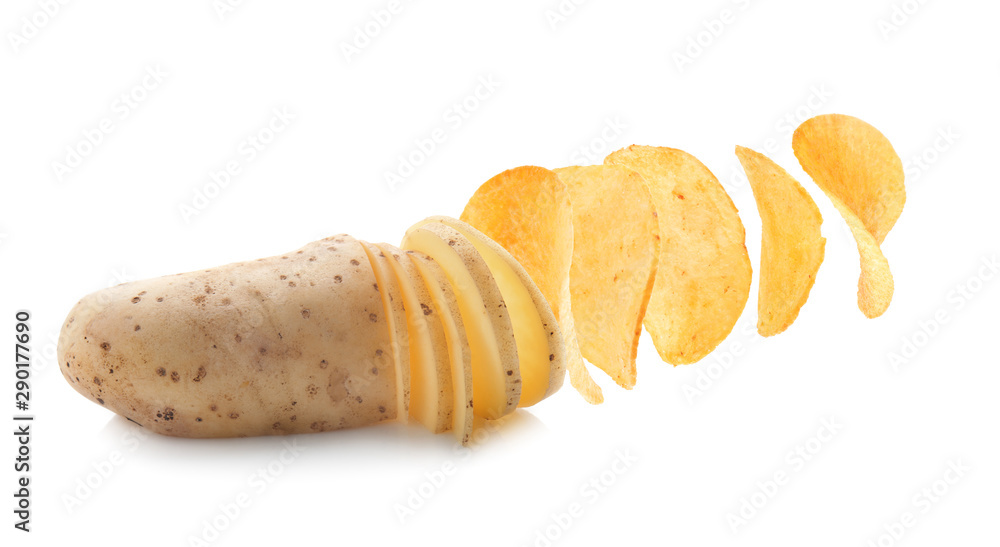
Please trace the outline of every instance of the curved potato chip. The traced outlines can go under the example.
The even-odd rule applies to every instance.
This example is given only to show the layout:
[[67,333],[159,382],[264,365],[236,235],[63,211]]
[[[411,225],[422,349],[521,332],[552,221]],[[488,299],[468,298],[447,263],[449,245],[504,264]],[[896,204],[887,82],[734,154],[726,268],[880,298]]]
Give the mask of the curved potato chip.
[[815,280],[815,276],[824,258],[826,240],[821,234],[822,216],[816,204],[802,186],[782,168],[764,155],[737,145],[736,153],[746,173],[755,198],[762,223],[762,237],[759,282],[758,315],[758,333],[763,336],[772,336],[783,332],[794,322],[807,299]]
[[583,357],[606,372],[622,387],[630,390],[636,383],[635,360],[644,317],[655,279],[659,247],[659,231],[656,211],[646,183],[638,173],[624,167],[611,165],[567,167],[555,170],[568,189],[572,205],[575,243],[570,276],[572,304],[579,344]]
[[540,167],[525,166],[508,170],[490,179],[479,188],[468,202],[460,218],[485,234],[506,249],[527,271],[552,308],[564,336],[567,355],[566,364],[571,383],[589,403],[596,404],[603,402],[603,394],[586,369],[579,348],[571,305],[570,270],[573,257],[573,220],[569,194],[564,184],[554,172]]
[[793,137],[793,150],[802,167],[827,195],[844,218],[856,239],[861,261],[861,275],[859,281],[858,306],[868,318],[874,318],[884,314],[892,299],[894,283],[887,261],[880,249],[881,243],[900,215],[905,203],[904,172],[901,160],[886,137],[870,124],[851,116],[831,114],[811,118],[796,128]]
[[686,152],[669,148],[634,145],[608,155],[604,163],[622,165],[638,172],[647,182],[658,214],[661,242],[656,279],[644,322],[662,359],[675,365],[694,363],[707,355],[729,335],[743,310],[749,295],[752,271],[745,243],[745,231],[734,204],[717,179],[701,162]]

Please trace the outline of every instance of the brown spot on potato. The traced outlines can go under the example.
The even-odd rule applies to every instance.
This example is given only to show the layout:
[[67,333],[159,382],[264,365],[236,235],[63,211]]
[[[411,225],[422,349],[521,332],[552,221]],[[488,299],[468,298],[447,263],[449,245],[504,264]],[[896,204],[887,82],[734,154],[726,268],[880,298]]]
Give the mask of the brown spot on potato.
[[133,297],[131,301],[135,304],[135,303],[139,303],[141,300],[142,299],[138,296],[134,297]]
[[279,278],[281,280],[286,280],[287,278],[287,276],[285,275],[280,275]]
[[335,283],[339,283],[338,284],[342,282],[342,276],[338,275],[335,275],[333,279]]
[[295,287],[297,286],[295,282],[293,281],[289,281],[288,284],[289,287]]
[[139,325],[135,325],[134,330],[136,332],[141,330],[141,326]]
[[216,411],[217,409],[217,405],[215,404],[211,404],[209,408],[210,408],[211,411]]
[[554,361],[554,356],[555,358],[554,354],[550,354],[549,359],[550,361]]
[[193,297],[193,302],[197,304],[203,304],[207,298],[208,297],[204,295],[200,295],[194,298]]
[[359,396],[355,398],[357,403],[362,403],[363,401],[362,397],[361,396]]
[[316,257],[314,256],[310,256],[308,260],[310,262],[316,261]]
[[373,313],[371,313],[370,312],[369,317],[370,322],[375,323],[376,323],[378,319],[377,314]]
[[111,346],[110,345],[108,342],[102,342],[100,345],[101,349],[105,351],[109,351]]
[[163,410],[163,416],[162,416],[165,421],[170,421],[174,419],[174,410],[170,407],[168,407]]
[[199,382],[204,378],[207,376],[207,371],[204,366],[200,366],[198,369],[197,374],[193,379],[193,381],[198,382]]
[[420,305],[424,315],[431,315],[432,313],[432,309],[424,303],[420,303]]
[[326,369],[328,365],[327,359],[326,361],[325,359],[320,361],[319,366],[322,369]]
[[380,405],[378,408],[378,410],[380,413],[384,413],[386,412],[386,408],[384,406]]
[[360,265],[359,261],[355,259],[351,259],[350,264],[354,266],[358,266]]
[[375,355],[380,358],[383,354],[383,350],[381,349],[376,349]]
[[161,367],[158,367],[156,370],[156,374],[161,377],[166,375],[166,372],[165,368]]
[[333,252],[337,250],[336,246],[329,246],[328,245],[327,250]]
[[195,420],[197,422],[199,422],[203,421],[201,417],[196,417]]
[[372,367],[371,371],[372,375],[378,375],[378,368],[376,367]]
[[294,422],[295,421],[297,420],[297,416],[295,415],[291,415],[289,419]]
[[511,370],[509,370],[505,373],[509,376],[512,376],[513,375],[513,371]]
[[93,379],[93,383],[99,386],[103,383],[102,382],[99,377],[95,376]]
[[172,371],[170,376],[172,381],[176,383],[177,382],[179,382],[180,378],[180,374],[176,371]]
[[302,317],[306,319],[307,319],[310,317],[311,313],[309,309],[303,309],[301,312]]
[[96,399],[99,404],[104,405],[105,403],[103,399],[102,398],[98,398]]
[[222,305],[230,305],[231,303],[231,299],[227,297],[225,298],[223,298],[221,302]]
[[231,419],[235,419],[239,418],[239,413],[235,412],[233,412],[229,414],[229,418]]
[[157,297],[156,301],[158,302],[162,302],[164,301],[164,297]]
[[259,353],[262,355],[266,354],[267,350],[265,347],[260,347],[259,349]]
[[338,403],[347,398],[350,394],[347,387],[348,376],[343,370],[338,368],[333,370],[330,374],[327,387],[327,394],[333,403]]
[[307,386],[306,390],[309,396],[314,396],[318,394],[319,388],[314,384],[309,384],[311,385]]
[[240,334],[236,334],[234,338],[237,343],[240,343],[242,340],[242,338]]

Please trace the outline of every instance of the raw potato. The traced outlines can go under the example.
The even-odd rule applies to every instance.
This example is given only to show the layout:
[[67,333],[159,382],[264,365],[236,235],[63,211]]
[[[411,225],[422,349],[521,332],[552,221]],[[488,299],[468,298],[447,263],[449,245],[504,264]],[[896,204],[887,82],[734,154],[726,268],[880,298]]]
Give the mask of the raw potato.
[[660,240],[657,214],[647,184],[639,174],[624,167],[612,165],[566,167],[555,170],[568,189],[572,203],[575,243],[570,276],[573,312],[582,356],[603,370],[624,388],[631,389],[636,383],[636,356],[644,316],[654,284],[658,261]]
[[574,244],[573,221],[570,197],[565,185],[553,171],[539,167],[525,166],[508,170],[494,177],[479,187],[464,209],[461,219],[486,235],[510,253],[527,271],[552,308],[563,333],[567,354],[566,364],[572,386],[591,404],[603,403],[603,393],[587,370],[580,351],[571,304],[570,273]]
[[605,159],[605,164],[622,165],[638,172],[647,181],[658,215],[661,241],[657,275],[644,322],[662,359],[675,365],[695,363],[707,355],[727,337],[742,313],[749,295],[752,273],[749,256],[745,244],[745,232],[736,207],[715,176],[697,159],[684,151],[668,148],[634,145],[613,153]]
[[381,294],[383,306],[383,316],[386,320],[391,333],[392,353],[397,385],[404,387],[397,392],[397,415],[404,418],[409,416],[410,388],[410,348],[408,328],[403,302],[403,298],[400,285],[383,257],[379,261],[370,250],[370,244],[362,242],[376,279],[377,288]]
[[879,247],[901,214],[905,201],[904,172],[901,160],[886,137],[874,127],[859,119],[850,116],[831,114],[811,118],[797,128],[793,136],[793,149],[802,167],[831,200],[846,221],[856,240],[861,260],[861,273],[858,292],[858,306],[868,318],[874,318],[883,314],[890,304],[894,290],[894,282],[887,260]]
[[773,336],[784,331],[794,322],[807,299],[815,280],[816,273],[824,260],[825,240],[821,234],[822,216],[816,204],[802,186],[782,168],[765,156],[747,148],[736,146],[736,153],[746,173],[755,197],[762,222],[762,236],[758,308],[758,333],[763,336]]
[[473,431],[474,413],[472,397],[473,387],[471,352],[457,299],[444,271],[437,263],[424,254],[413,251],[407,251],[416,269],[420,274],[431,296],[437,317],[441,322],[446,336],[450,359],[453,391],[453,413],[452,430],[457,440],[464,445],[469,443]]
[[410,361],[411,369],[410,415],[418,420],[434,433],[441,433],[452,428],[453,393],[451,383],[451,364],[443,326],[434,314],[433,303],[429,292],[420,275],[410,260],[410,256],[399,249],[383,243],[377,247],[373,246],[375,258],[387,263],[402,288],[404,309],[406,313],[411,353]]
[[77,304],[66,319],[58,350],[60,370],[73,387],[86,397],[157,433],[187,437],[226,437],[315,432],[373,424],[397,418],[397,387],[390,332],[373,272],[360,243],[343,234],[318,241],[285,255],[116,286],[87,296]]
[[529,407],[552,395],[561,387],[565,374],[566,353],[562,335],[555,317],[548,303],[527,272],[506,250],[467,223],[449,217],[437,216],[426,219],[417,225],[422,225],[431,222],[438,222],[456,230],[472,244],[486,262],[492,273],[506,305],[514,331],[522,383],[519,407]]
[[521,383],[516,344],[512,325],[499,289],[493,279],[493,275],[474,247],[452,228],[436,223],[411,227],[404,237],[401,247],[406,250],[418,251],[433,258],[445,272],[458,300],[472,353],[473,381],[473,407],[475,415],[490,419],[496,419],[514,411],[520,398]]

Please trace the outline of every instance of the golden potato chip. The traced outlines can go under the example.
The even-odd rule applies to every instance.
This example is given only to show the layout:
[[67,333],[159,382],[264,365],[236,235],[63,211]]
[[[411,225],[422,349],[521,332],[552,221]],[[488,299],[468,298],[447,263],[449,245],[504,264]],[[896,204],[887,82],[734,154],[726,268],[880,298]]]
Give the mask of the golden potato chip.
[[647,182],[658,214],[661,242],[656,279],[644,322],[662,359],[675,365],[695,363],[711,352],[731,331],[743,310],[749,295],[752,271],[745,243],[745,232],[736,207],[715,176],[698,160],[686,152],[669,148],[634,145],[613,153],[604,160],[606,164],[622,165],[638,172]]
[[861,275],[859,280],[858,305],[867,317],[872,318],[883,315],[892,299],[894,284],[887,260],[881,252],[880,245],[901,214],[905,201],[904,172],[901,160],[886,137],[872,126],[859,119],[847,115],[831,114],[811,118],[797,128],[793,136],[793,150],[803,168],[827,195],[844,218],[856,239],[861,260]]
[[573,218],[569,195],[564,184],[554,172],[540,167],[526,166],[508,170],[490,179],[477,190],[465,207],[460,218],[482,232],[506,249],[526,270],[549,303],[558,321],[564,336],[567,356],[566,363],[571,383],[589,403],[596,404],[603,402],[603,394],[586,369],[578,344],[571,303],[570,270],[573,257]]
[[611,165],[565,167],[555,171],[568,188],[572,205],[575,240],[570,277],[572,305],[580,349],[584,358],[603,370],[624,388],[631,389],[636,381],[635,360],[645,312],[654,283],[659,249],[659,230],[656,211],[646,184],[639,174],[627,168]]
[[755,198],[762,223],[762,237],[759,282],[758,315],[758,332],[763,336],[772,336],[783,332],[794,322],[807,299],[815,280],[815,276],[824,258],[826,240],[821,235],[822,216],[816,204],[802,186],[782,168],[765,156],[747,148],[736,146],[736,153],[746,173]]

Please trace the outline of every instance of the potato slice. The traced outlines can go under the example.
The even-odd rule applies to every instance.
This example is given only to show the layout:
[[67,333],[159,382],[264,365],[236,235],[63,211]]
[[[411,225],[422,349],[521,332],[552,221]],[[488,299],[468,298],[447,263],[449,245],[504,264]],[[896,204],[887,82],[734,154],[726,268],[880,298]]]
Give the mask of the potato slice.
[[647,182],[658,214],[661,242],[656,279],[644,322],[662,359],[675,365],[695,363],[707,355],[728,336],[742,312],[748,299],[752,272],[745,241],[745,232],[736,207],[715,176],[697,159],[686,152],[669,148],[634,145],[613,153],[604,160],[606,164],[621,165],[638,172]]
[[473,380],[471,364],[471,352],[456,296],[442,268],[428,256],[415,251],[405,251],[410,257],[416,269],[421,275],[433,301],[436,317],[440,320],[445,332],[451,367],[453,394],[453,413],[452,430],[457,440],[465,446],[469,443],[473,430],[474,416],[472,396],[473,390]]
[[773,336],[786,330],[795,320],[808,297],[818,270],[824,259],[825,241],[821,234],[822,216],[816,204],[802,186],[782,168],[765,156],[747,148],[736,146],[736,153],[746,173],[755,197],[762,222],[762,235],[758,308],[758,333],[763,336]]
[[472,354],[473,384],[473,407],[475,415],[490,419],[499,418],[515,410],[520,397],[521,383],[516,344],[512,325],[501,294],[486,263],[471,244],[456,230],[440,224],[433,223],[408,229],[401,248],[421,252],[433,258],[443,269],[456,294]]
[[501,292],[514,330],[522,383],[519,407],[532,406],[556,392],[562,385],[565,374],[565,345],[556,319],[548,303],[523,267],[503,248],[467,223],[448,217],[438,216],[426,219],[419,224],[438,222],[454,229],[467,238],[487,263]]
[[829,114],[811,118],[796,128],[793,137],[793,149],[802,167],[827,195],[844,218],[856,239],[861,261],[861,275],[859,281],[858,306],[867,317],[874,318],[883,314],[890,304],[894,290],[894,283],[888,263],[879,247],[901,213],[906,200],[904,182],[905,176],[901,160],[886,137],[874,127],[859,119],[847,115]]
[[429,316],[433,314],[431,298],[419,274],[412,265],[407,255],[400,250],[388,247],[389,252],[373,244],[363,242],[372,257],[382,270],[391,272],[401,289],[410,345],[410,416],[435,433],[446,431],[451,427],[451,410],[453,406],[447,345],[440,322]]
[[467,204],[460,219],[479,230],[506,250],[523,266],[548,302],[556,317],[564,337],[567,354],[566,364],[572,385],[589,403],[596,404],[603,402],[603,394],[586,369],[579,347],[571,303],[570,272],[573,255],[573,219],[570,197],[565,185],[554,172],[540,167],[526,166],[508,170],[494,177],[479,187]]
[[631,389],[636,381],[635,360],[644,317],[654,283],[659,253],[659,229],[656,210],[646,183],[638,173],[624,167],[612,165],[566,167],[554,170],[568,189],[572,203],[575,241],[570,278],[573,312],[582,356],[603,370],[624,388]]
[[375,277],[375,287],[381,295],[384,316],[391,334],[392,346],[392,355],[397,386],[401,386],[397,393],[397,419],[405,423],[409,416],[410,384],[410,347],[408,333],[408,326],[404,308],[402,292],[398,282],[384,259],[377,260],[368,243],[361,242]]

